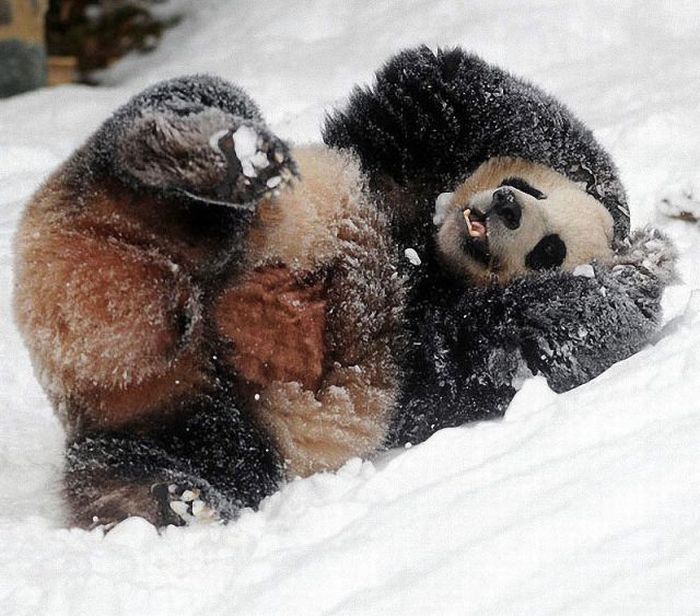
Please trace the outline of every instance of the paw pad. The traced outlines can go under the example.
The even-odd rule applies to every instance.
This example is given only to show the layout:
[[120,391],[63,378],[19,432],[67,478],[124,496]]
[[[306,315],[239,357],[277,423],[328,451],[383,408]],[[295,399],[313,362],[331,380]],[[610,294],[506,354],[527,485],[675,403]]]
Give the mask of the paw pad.
[[245,124],[237,128],[218,132],[212,136],[209,143],[216,150],[226,159],[228,167],[228,187],[223,189],[232,201],[243,204],[267,197],[274,196],[283,184],[287,183],[294,177],[295,171],[294,163],[289,157],[283,143],[275,137],[253,126]]
[[218,519],[216,511],[201,498],[201,491],[196,488],[184,488],[176,484],[165,485],[158,484],[152,487],[152,493],[159,498],[164,509],[164,517],[169,518],[171,523],[179,525],[214,521]]

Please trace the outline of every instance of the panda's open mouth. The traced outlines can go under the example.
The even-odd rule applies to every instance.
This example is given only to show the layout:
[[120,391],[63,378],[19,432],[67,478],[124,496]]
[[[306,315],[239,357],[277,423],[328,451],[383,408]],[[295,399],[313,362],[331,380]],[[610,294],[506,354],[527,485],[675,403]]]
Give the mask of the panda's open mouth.
[[467,233],[464,237],[463,248],[468,255],[486,265],[491,262],[491,256],[489,248],[487,221],[485,213],[475,207],[471,209],[465,209],[463,213],[467,228]]
[[465,209],[463,213],[466,222],[469,235],[473,238],[488,241],[487,235],[486,218],[485,214],[476,208],[473,210],[469,209]]

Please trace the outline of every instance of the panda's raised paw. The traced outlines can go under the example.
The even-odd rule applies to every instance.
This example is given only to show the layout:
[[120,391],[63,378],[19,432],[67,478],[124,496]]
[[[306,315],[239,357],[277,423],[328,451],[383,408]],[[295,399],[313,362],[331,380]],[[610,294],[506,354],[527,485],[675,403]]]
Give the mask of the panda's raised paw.
[[226,159],[226,179],[215,191],[223,203],[245,206],[252,206],[261,199],[272,196],[293,179],[297,174],[297,168],[290,155],[288,146],[264,128],[252,123],[243,123],[237,127],[219,131],[211,136],[208,144]]

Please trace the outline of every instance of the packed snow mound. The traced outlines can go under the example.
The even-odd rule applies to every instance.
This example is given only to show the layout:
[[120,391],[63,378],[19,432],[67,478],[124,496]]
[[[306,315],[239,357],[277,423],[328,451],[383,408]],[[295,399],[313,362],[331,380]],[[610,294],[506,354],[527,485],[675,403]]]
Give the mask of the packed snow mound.
[[[700,225],[659,215],[657,206],[674,215],[696,206],[700,195],[700,100],[697,95],[700,78],[700,8],[695,0],[667,3],[595,0],[575,6],[526,0],[516,8],[504,0],[419,0],[409,3],[332,2],[320,0],[302,3],[208,0],[177,3],[187,17],[153,55],[128,57],[105,75],[109,88],[67,86],[0,101],[0,305],[5,318],[0,321],[0,494],[0,600],[6,614],[173,614],[184,610],[210,614],[604,614],[695,614],[700,603],[700,378]],[[370,461],[350,461],[341,471],[293,482],[228,527],[209,525],[167,529],[162,536],[141,519],[130,519],[108,534],[63,529],[59,487],[63,435],[37,383],[11,317],[12,237],[25,201],[51,171],[130,95],[164,77],[197,72],[217,73],[247,89],[281,137],[317,141],[323,113],[371,75],[393,51],[423,42],[433,46],[462,45],[541,85],[564,100],[593,129],[617,162],[628,190],[634,226],[652,221],[670,234],[680,248],[683,282],[665,294],[665,325],[654,344],[579,389],[556,396],[541,378],[527,380],[503,420],[441,431],[423,444]]]

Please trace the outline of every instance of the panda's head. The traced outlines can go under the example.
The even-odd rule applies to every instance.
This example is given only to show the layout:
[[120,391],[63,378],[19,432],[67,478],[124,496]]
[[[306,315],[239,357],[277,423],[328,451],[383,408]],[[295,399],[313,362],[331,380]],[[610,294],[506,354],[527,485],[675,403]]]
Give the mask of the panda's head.
[[556,268],[569,270],[595,259],[604,260],[612,254],[613,220],[606,208],[577,184],[548,167],[523,160],[503,157],[492,159],[483,164],[453,193],[442,193],[436,203],[435,223],[439,226],[437,242],[439,251],[452,271],[482,285],[494,281],[504,283],[516,276]]

